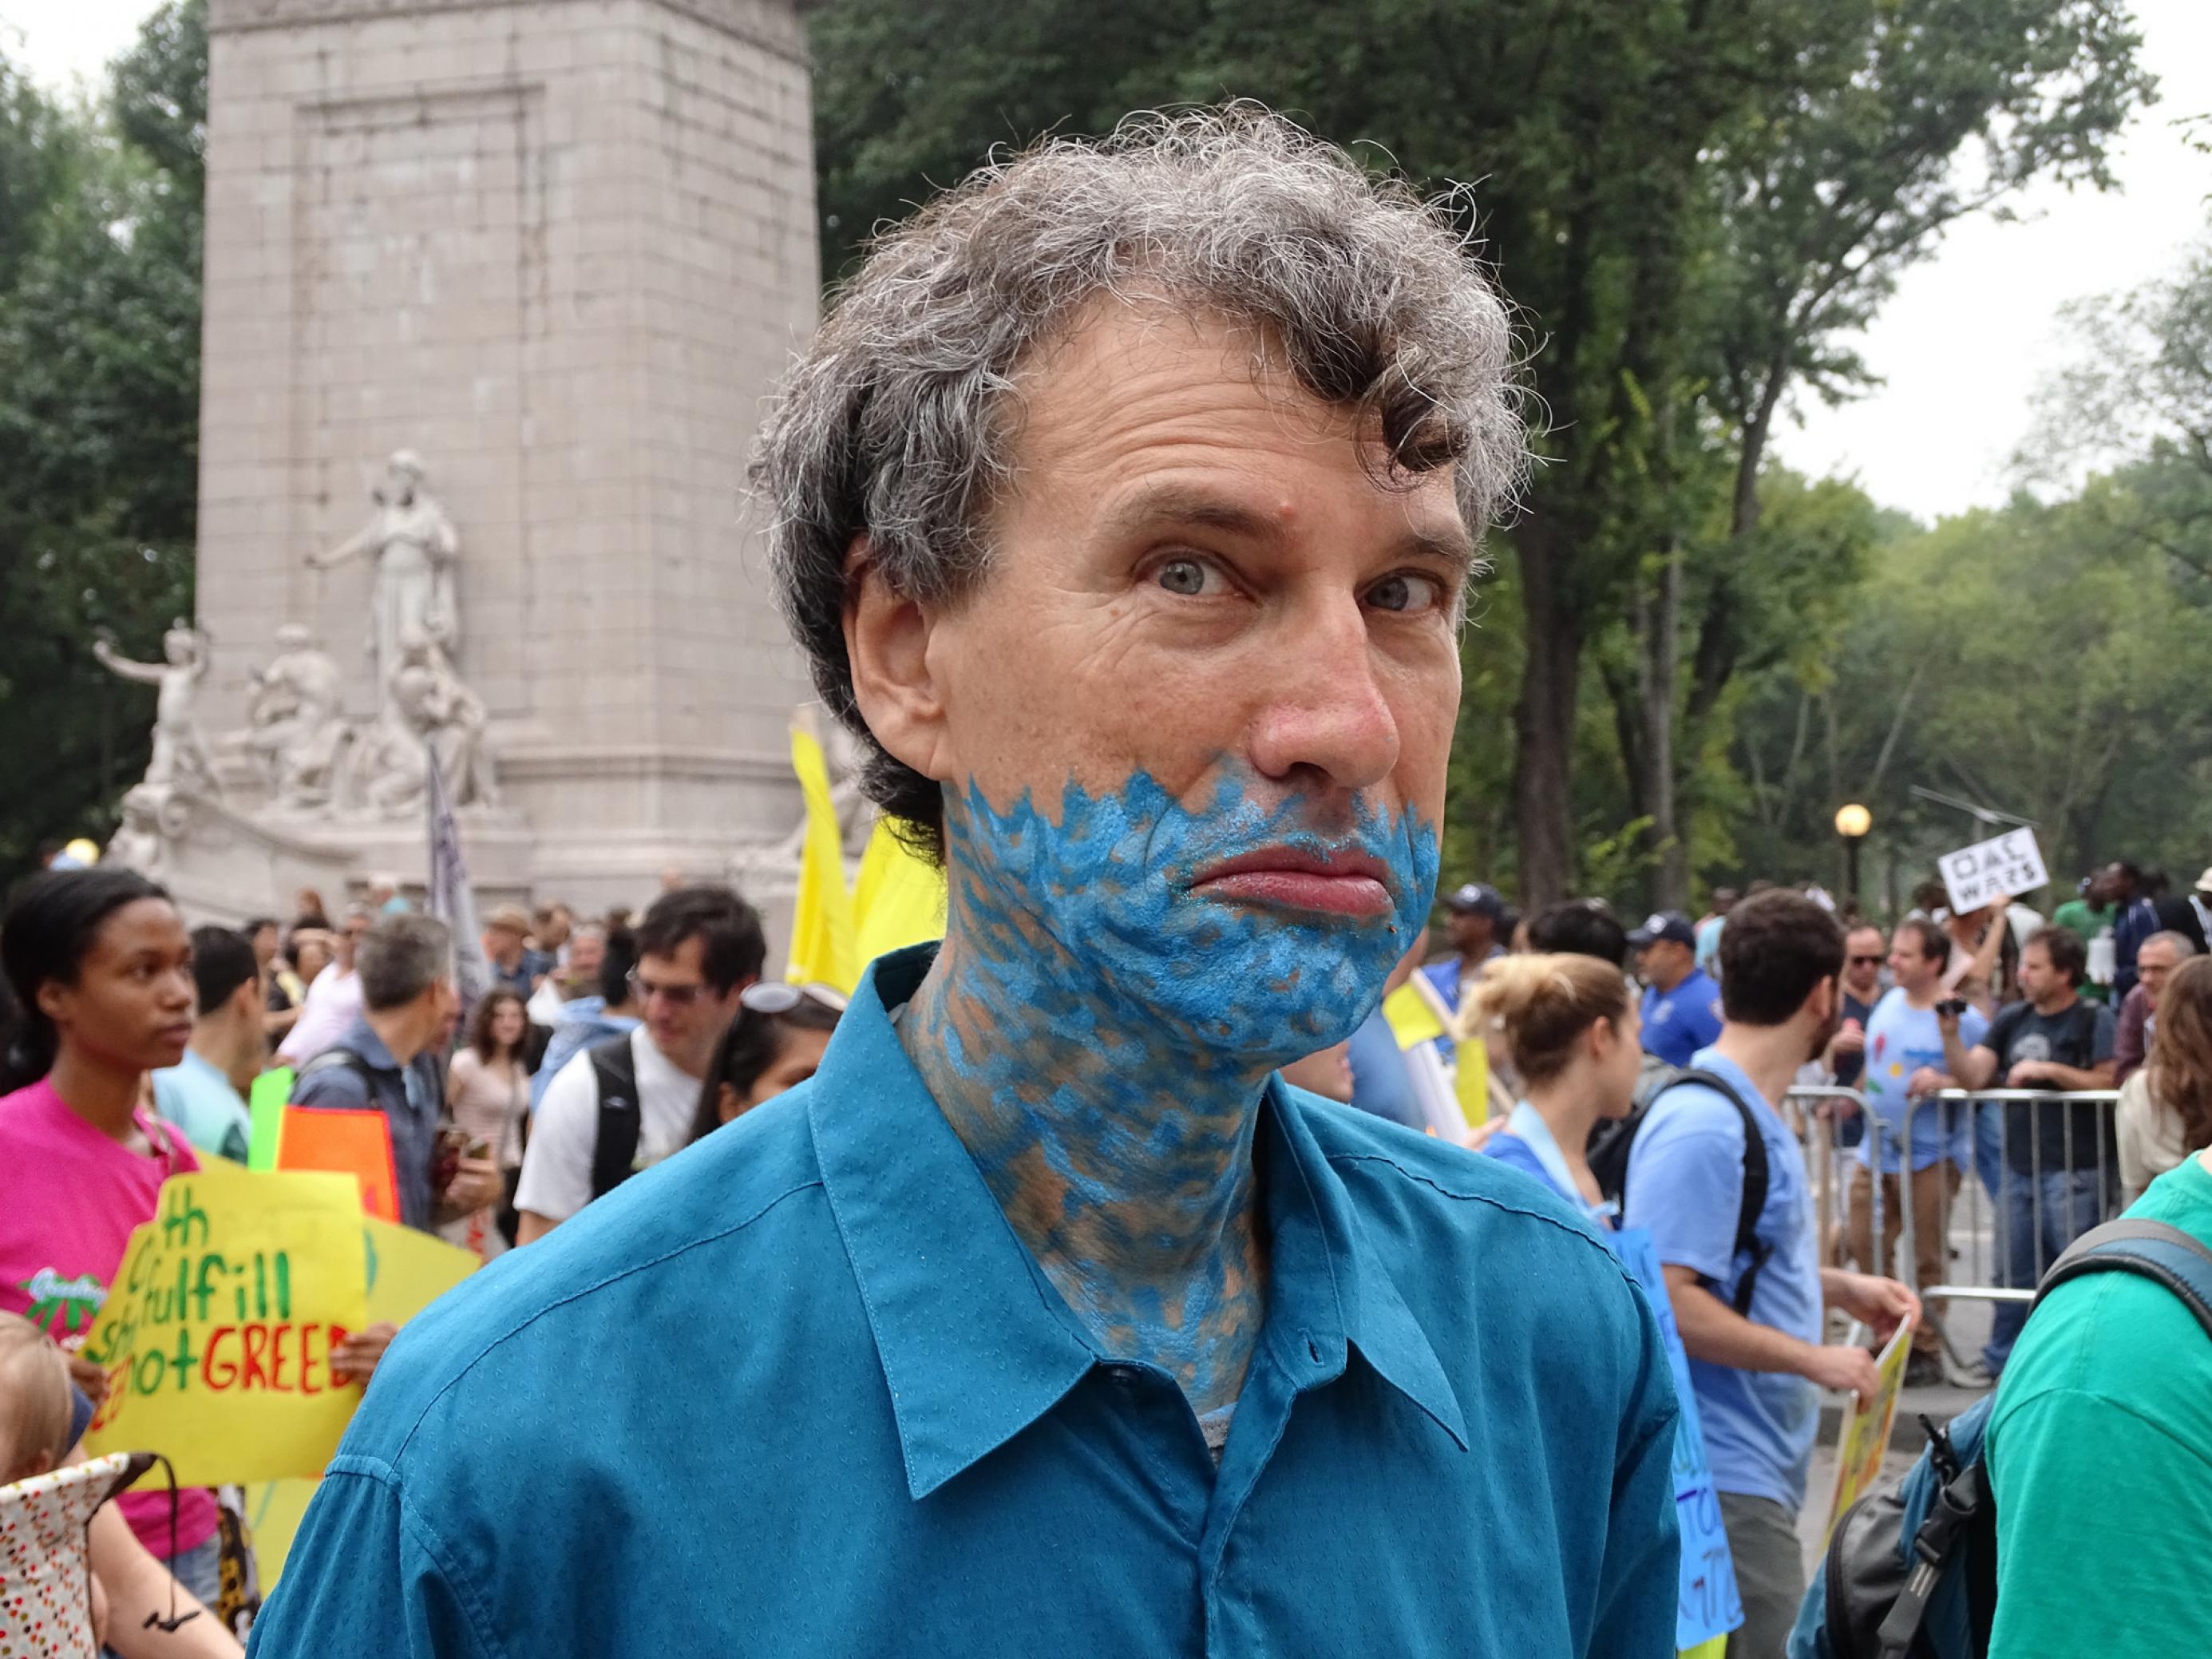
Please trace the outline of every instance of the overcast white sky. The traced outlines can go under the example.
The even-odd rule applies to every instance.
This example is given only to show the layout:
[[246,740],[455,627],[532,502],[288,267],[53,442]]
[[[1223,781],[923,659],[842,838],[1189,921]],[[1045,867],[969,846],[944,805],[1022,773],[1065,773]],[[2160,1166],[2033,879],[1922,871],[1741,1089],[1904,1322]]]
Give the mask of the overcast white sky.
[[[2026,432],[2039,380],[2068,355],[2056,313],[2067,300],[2134,285],[2172,267],[2185,243],[2206,233],[2212,159],[2187,149],[2173,124],[2180,117],[2212,112],[2212,0],[2135,0],[2149,66],[2161,79],[2162,101],[2134,121],[2117,156],[2120,192],[2034,191],[2017,203],[2027,222],[1971,222],[1953,229],[1934,258],[1910,272],[1862,343],[1863,356],[1885,384],[1844,408],[1801,407],[1802,426],[1785,420],[1776,439],[1779,458],[1802,471],[1852,475],[1881,501],[1928,517],[2001,501],[2009,490],[2008,458]],[[0,0],[0,47],[51,85],[96,82],[104,62],[129,44],[153,0]]]

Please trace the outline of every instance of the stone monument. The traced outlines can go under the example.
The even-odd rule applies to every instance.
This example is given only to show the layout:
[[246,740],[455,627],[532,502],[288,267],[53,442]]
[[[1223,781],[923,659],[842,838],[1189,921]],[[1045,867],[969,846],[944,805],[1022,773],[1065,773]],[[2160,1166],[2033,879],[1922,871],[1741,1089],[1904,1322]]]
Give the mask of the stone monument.
[[436,763],[453,788],[473,878],[491,896],[638,904],[670,866],[702,878],[756,866],[801,815],[785,732],[805,676],[771,605],[742,477],[763,395],[814,324],[818,285],[807,70],[799,0],[211,0],[198,580],[203,663],[188,712],[237,736],[214,758],[221,788],[186,789],[181,813],[143,800],[133,823],[188,904],[214,915],[268,908],[304,879],[343,884],[377,868],[422,876],[422,767]]

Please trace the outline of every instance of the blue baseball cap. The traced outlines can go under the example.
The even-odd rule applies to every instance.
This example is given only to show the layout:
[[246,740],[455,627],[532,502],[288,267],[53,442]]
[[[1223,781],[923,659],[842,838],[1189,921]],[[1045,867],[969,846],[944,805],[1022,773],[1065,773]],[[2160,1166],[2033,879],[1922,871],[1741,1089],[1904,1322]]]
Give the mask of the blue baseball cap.
[[1634,949],[1642,950],[1658,941],[1669,940],[1695,948],[1697,939],[1695,927],[1689,919],[1679,911],[1668,911],[1652,914],[1642,925],[1627,934],[1628,944]]
[[1492,886],[1480,883],[1468,883],[1457,889],[1445,899],[1446,908],[1454,912],[1484,915],[1494,921],[1503,920],[1506,908],[1501,895]]

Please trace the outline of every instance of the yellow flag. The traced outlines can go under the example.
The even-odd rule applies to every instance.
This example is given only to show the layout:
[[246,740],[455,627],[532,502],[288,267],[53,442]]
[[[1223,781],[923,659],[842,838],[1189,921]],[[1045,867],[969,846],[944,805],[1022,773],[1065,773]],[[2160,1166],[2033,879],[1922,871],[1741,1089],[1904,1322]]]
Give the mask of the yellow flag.
[[1469,1127],[1479,1127],[1487,1120],[1490,1112],[1488,1056],[1485,1042],[1479,1038],[1457,1041],[1455,1047],[1455,1093]]
[[856,954],[853,903],[846,884],[841,840],[824,755],[816,738],[795,726],[791,732],[793,763],[805,803],[805,830],[793,925],[787,978],[794,984],[823,983],[848,993],[858,981],[860,960]]
[[879,956],[910,945],[943,938],[946,923],[947,885],[945,873],[920,859],[896,839],[886,820],[878,817],[863,855],[852,903],[857,923],[856,961],[863,966]]
[[1431,1042],[1446,1035],[1443,1022],[1415,978],[1412,979],[1385,998],[1382,1011],[1401,1050],[1410,1050],[1424,1042]]

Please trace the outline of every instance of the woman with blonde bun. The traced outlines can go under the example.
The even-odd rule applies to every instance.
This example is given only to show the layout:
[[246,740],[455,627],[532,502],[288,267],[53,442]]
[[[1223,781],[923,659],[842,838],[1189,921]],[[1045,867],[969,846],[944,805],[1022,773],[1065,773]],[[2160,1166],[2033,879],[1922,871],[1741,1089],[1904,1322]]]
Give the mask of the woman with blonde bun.
[[1480,1150],[1537,1178],[1600,1224],[1614,1225],[1618,1206],[1604,1196],[1588,1164],[1585,1147],[1600,1120],[1625,1117],[1631,1110],[1642,1064],[1638,1012],[1621,970],[1594,957],[1535,953],[1492,960],[1468,1000],[1462,1019],[1470,1031],[1500,1029],[1522,1077],[1525,1093],[1499,1131]]

